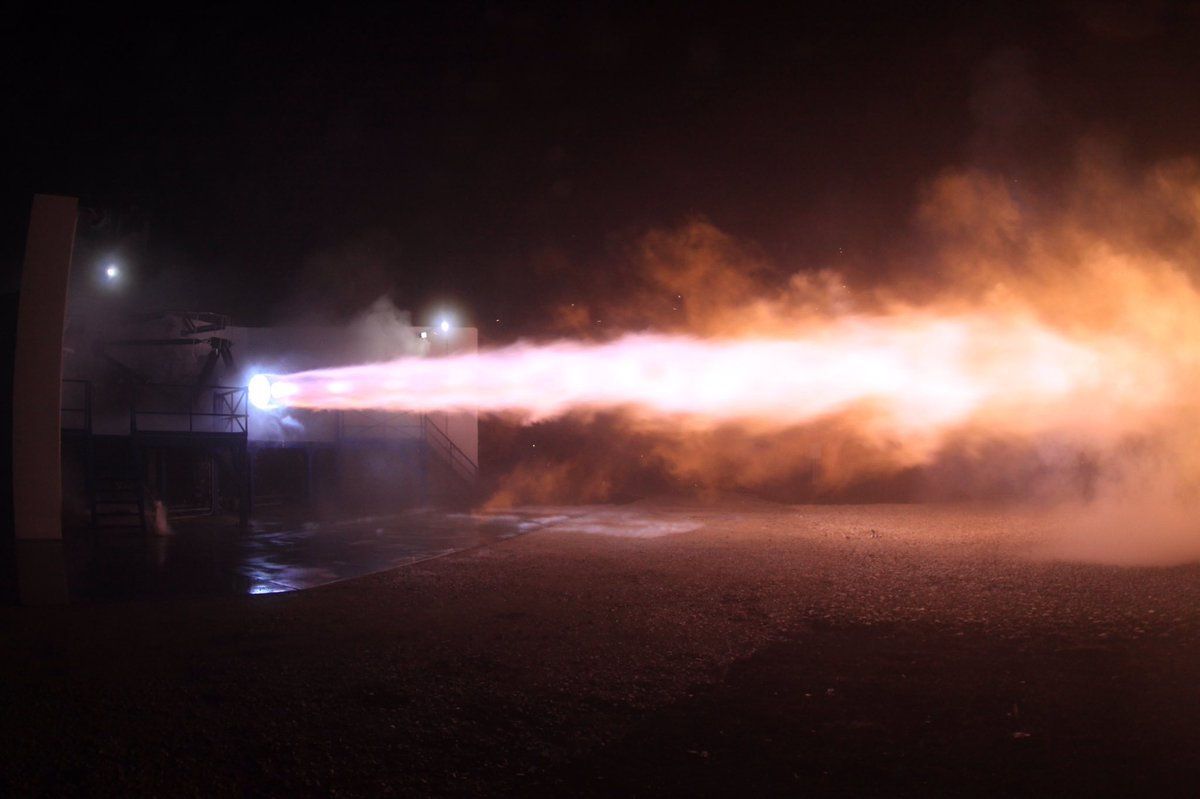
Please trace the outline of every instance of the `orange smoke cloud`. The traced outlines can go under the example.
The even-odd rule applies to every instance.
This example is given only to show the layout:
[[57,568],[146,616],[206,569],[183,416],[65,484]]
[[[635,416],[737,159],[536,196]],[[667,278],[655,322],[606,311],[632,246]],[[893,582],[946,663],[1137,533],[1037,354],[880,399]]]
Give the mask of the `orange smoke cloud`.
[[[922,467],[925,488],[948,495],[1002,486],[1008,494],[1050,496],[1064,491],[1109,498],[1134,493],[1191,500],[1199,483],[1200,295],[1194,281],[1200,258],[1200,167],[1182,161],[1141,172],[1126,169],[1101,148],[1085,147],[1066,189],[1027,188],[1001,175],[972,170],[945,173],[926,187],[915,216],[916,231],[886,271],[863,263],[843,273],[817,269],[787,275],[762,254],[702,220],[640,237],[614,271],[625,291],[563,308],[559,320],[587,336],[541,343],[525,342],[468,356],[410,360],[281,376],[276,400],[305,407],[414,409],[477,408],[524,424],[576,418],[575,446],[561,449],[559,460],[516,470],[498,494],[508,502],[570,498],[584,478],[589,500],[619,490],[633,463],[652,463],[681,485],[703,489],[779,487],[801,497]],[[589,440],[587,424],[602,413],[606,424]],[[894,276],[881,284],[870,275]]]

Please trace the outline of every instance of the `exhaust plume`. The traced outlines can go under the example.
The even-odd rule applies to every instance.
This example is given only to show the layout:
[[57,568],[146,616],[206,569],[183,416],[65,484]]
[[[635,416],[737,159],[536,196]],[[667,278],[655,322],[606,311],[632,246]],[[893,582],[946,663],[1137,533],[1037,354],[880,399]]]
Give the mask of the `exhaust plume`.
[[[657,469],[677,483],[699,489],[782,488],[782,496],[813,497],[858,484],[910,475],[906,497],[1001,496],[1084,500],[1094,508],[1129,504],[1141,496],[1172,505],[1172,519],[1187,518],[1200,484],[1200,297],[1193,277],[1200,265],[1200,166],[1187,159],[1138,170],[1124,168],[1110,147],[1086,142],[1065,188],[1027,186],[998,173],[975,170],[949,171],[924,187],[913,236],[881,264],[860,261],[840,270],[809,270],[787,275],[768,258],[702,220],[642,236],[610,273],[625,292],[564,305],[556,319],[574,335],[552,342],[522,342],[472,355],[414,359],[274,376],[274,401],[306,408],[475,409],[560,435],[566,422],[601,423],[594,442],[575,424],[576,446],[559,448],[557,461],[521,464],[498,494],[511,502],[561,499],[582,478],[590,493],[621,493],[622,476]],[[566,462],[587,462],[582,473]]]
[[428,359],[407,358],[379,364],[310,371],[274,378],[271,398],[290,407],[411,411],[466,410],[514,415],[535,422],[573,412],[618,409],[646,418],[665,415],[700,429],[734,421],[767,429],[806,424],[834,414],[853,412],[876,434],[920,441],[961,426],[978,425],[1021,434],[1078,427],[1078,403],[1085,402],[1114,429],[1123,414],[1156,406],[1170,393],[1170,378],[1159,359],[1149,360],[1120,340],[1075,341],[1022,315],[1005,318],[989,314],[936,316],[915,311],[879,317],[852,316],[810,329],[798,329],[791,338],[704,339],[678,335],[631,334],[606,343],[517,344],[488,352]]

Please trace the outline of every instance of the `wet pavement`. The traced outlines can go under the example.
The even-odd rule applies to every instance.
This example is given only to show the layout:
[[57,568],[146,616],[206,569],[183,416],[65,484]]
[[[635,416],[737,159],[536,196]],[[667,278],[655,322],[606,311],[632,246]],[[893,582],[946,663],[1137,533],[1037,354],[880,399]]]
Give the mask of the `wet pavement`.
[[172,535],[156,536],[121,530],[102,530],[78,534],[67,542],[68,578],[72,600],[84,602],[158,598],[278,593],[327,584],[501,541],[586,513],[586,509],[532,509],[505,512],[471,513],[422,510],[332,522],[302,522],[266,519],[255,520],[248,531],[240,531],[232,521],[216,518],[194,519],[176,523]]
[[[249,593],[256,578],[281,582],[303,565],[341,573],[335,561],[413,559],[405,535],[444,546],[518,533],[497,544],[317,590],[228,600],[99,602],[73,607],[0,607],[0,708],[0,795],[527,796],[1196,796],[1200,785],[1200,672],[1200,554],[1164,567],[1068,561],[1062,548],[1089,530],[1083,517],[1001,505],[777,506],[733,499],[710,505],[659,502],[481,517],[419,514],[311,529],[280,521],[230,545],[207,542],[186,524],[166,545],[162,567],[129,569],[127,579],[201,579],[237,576],[231,590]],[[208,574],[176,565],[191,548],[214,562]],[[1152,519],[1125,535],[1145,549],[1155,539]],[[150,557],[144,542],[121,557]],[[1078,555],[1095,557],[1092,541]]]

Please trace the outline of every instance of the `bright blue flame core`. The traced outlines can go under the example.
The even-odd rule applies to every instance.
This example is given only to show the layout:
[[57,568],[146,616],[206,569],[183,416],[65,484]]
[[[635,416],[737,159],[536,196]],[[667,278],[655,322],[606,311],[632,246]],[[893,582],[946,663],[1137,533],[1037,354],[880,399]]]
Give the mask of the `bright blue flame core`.
[[271,407],[272,403],[272,390],[270,378],[263,374],[256,374],[250,380],[248,384],[248,397],[251,404],[261,409],[267,409]]

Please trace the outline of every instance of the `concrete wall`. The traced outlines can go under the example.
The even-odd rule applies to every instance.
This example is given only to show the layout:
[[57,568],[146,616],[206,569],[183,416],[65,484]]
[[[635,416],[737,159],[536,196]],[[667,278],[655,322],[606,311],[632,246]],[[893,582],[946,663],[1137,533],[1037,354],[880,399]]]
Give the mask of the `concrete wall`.
[[67,293],[77,218],[76,198],[36,195],[33,200],[21,280],[13,374],[12,409],[12,489],[17,592],[22,603],[64,603],[68,597],[62,538],[62,499],[60,403]]
[[33,201],[21,286],[14,371],[13,406],[13,481],[15,534],[17,539],[61,539],[60,399],[67,288],[76,227],[77,199],[39,195]]

